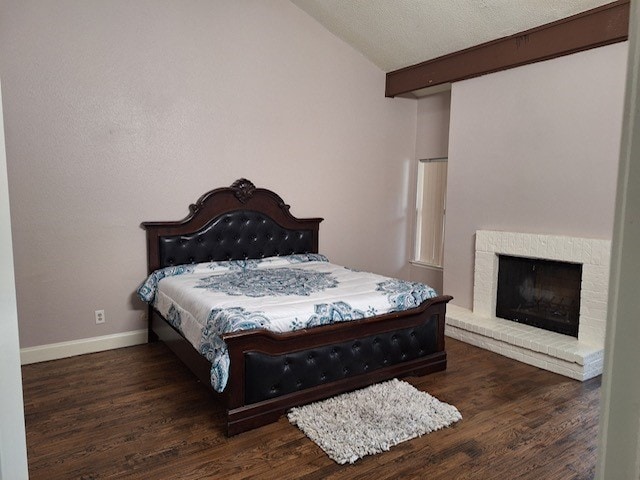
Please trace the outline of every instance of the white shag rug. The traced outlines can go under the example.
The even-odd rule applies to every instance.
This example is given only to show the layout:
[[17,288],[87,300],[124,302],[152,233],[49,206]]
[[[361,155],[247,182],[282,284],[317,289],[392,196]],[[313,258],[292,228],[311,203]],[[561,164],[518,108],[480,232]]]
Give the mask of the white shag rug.
[[304,406],[292,408],[288,414],[289,421],[300,428],[308,437],[324,450],[329,457],[339,464],[352,463],[365,456],[382,452],[402,442],[446,427],[462,419],[460,412],[453,406],[440,401],[427,393],[418,390],[407,382],[395,379]]

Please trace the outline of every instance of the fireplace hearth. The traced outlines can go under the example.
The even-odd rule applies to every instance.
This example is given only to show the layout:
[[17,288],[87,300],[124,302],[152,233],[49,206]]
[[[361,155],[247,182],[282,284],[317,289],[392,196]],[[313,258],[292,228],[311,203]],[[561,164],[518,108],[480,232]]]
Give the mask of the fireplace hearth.
[[[602,373],[607,310],[610,252],[611,241],[607,240],[499,231],[476,231],[476,240],[473,297],[473,311],[450,303],[447,308],[446,335],[517,360],[579,380],[586,380]],[[509,273],[506,280],[499,281],[502,257],[511,257],[515,262],[534,261],[524,268],[519,279],[512,278]],[[513,318],[505,320],[498,297],[505,285],[514,290],[506,296],[513,297],[507,304]],[[557,266],[574,270],[573,274],[556,270]],[[550,322],[554,328],[547,329]]]

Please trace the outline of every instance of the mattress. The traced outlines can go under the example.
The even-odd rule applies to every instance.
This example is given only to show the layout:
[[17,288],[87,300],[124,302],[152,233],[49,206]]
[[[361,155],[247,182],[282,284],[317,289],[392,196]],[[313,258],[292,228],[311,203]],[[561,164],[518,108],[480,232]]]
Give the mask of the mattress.
[[318,254],[302,254],[261,259],[203,263],[168,267],[152,273],[137,291],[142,300],[149,303],[203,355],[211,362],[211,384],[216,391],[223,392],[228,380],[229,358],[226,346],[221,337],[223,333],[254,329],[265,329],[275,332],[288,332],[411,309],[437,294],[432,288],[422,283],[410,282],[359,271],[330,263],[325,256]]

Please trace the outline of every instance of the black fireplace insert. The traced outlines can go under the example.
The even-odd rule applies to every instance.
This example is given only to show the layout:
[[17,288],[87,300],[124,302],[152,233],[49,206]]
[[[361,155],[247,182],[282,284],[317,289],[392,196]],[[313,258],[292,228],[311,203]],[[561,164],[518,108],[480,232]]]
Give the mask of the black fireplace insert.
[[499,261],[496,316],[578,338],[582,264],[500,255]]

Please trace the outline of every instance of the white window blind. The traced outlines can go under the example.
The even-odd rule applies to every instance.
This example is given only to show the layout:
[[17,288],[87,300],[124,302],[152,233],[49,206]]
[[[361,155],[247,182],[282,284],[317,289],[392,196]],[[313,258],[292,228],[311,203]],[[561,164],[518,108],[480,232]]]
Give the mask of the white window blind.
[[442,158],[420,159],[418,166],[417,202],[415,252],[415,261],[429,265],[441,267],[443,263],[444,226],[446,207],[447,157]]

